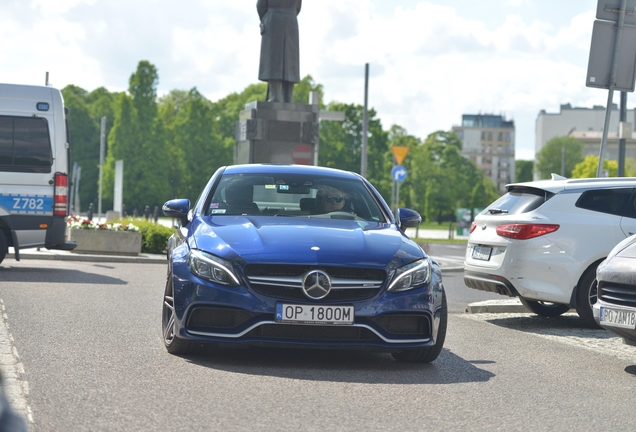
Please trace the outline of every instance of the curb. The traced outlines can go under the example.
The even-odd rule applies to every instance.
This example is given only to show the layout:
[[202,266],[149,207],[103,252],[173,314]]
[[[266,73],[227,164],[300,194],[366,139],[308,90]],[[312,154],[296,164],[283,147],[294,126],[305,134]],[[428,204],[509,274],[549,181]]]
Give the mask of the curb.
[[479,313],[532,313],[522,305],[518,299],[512,299],[510,300],[493,300],[471,303],[466,307],[466,313],[478,314]]
[[[128,263],[149,264],[167,264],[167,259],[165,255],[147,254],[140,254],[136,256],[106,255],[82,254],[69,252],[61,253],[62,252],[55,253],[40,251],[42,252],[30,252],[20,251],[20,260],[27,260],[31,259],[44,260],[75,261],[86,262]],[[7,253],[6,258],[16,259],[13,253]]]

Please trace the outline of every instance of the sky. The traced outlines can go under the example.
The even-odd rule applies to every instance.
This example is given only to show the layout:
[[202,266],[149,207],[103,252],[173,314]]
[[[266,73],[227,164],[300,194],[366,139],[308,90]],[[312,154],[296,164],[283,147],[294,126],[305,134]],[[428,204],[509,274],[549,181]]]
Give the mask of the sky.
[[[516,123],[515,159],[534,160],[535,122],[540,110],[558,114],[561,103],[583,108],[607,104],[608,90],[585,87],[585,83],[596,0],[305,0],[298,16],[300,36],[300,77],[308,75],[324,87],[324,102],[364,103],[364,64],[370,64],[368,105],[376,111],[385,131],[396,123],[420,139],[437,130],[448,130],[461,123],[462,114],[498,114]],[[254,0],[0,0],[0,83],[44,85],[47,71],[51,85],[61,88],[71,83],[90,91],[102,86],[113,92],[127,90],[129,78],[141,60],[148,60],[159,69],[158,94],[163,95],[174,89],[188,90],[194,87],[213,102],[257,82],[260,47],[259,20]],[[634,107],[628,93],[628,108]]]

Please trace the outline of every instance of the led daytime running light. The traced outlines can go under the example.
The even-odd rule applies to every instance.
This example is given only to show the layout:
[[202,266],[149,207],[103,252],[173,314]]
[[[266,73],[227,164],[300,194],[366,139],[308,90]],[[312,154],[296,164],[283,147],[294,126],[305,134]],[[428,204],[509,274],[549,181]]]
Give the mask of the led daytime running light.
[[[224,265],[226,261],[201,251],[195,250],[191,250],[188,266],[193,273],[198,276],[211,281],[227,285],[236,286],[240,285],[239,281],[232,270],[228,266]],[[212,267],[212,274],[208,276],[200,273],[194,265],[193,260],[198,260],[204,262]],[[220,270],[232,280],[229,281],[222,281],[216,275],[218,270]]]
[[[390,285],[387,291],[392,292],[401,292],[419,287],[429,283],[431,279],[431,264],[429,259],[425,257],[425,259],[417,261],[399,269],[393,281]],[[417,273],[422,271],[426,273],[424,279],[414,279],[417,275]],[[400,286],[403,282],[404,286]]]

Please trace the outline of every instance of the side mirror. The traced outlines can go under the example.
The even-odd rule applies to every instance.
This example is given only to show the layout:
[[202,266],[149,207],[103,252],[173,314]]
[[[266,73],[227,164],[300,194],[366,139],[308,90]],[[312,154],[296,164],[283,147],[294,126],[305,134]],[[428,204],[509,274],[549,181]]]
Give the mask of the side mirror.
[[180,221],[182,226],[187,224],[189,220],[188,215],[190,211],[190,200],[186,199],[175,199],[167,202],[162,206],[162,210],[165,216],[181,220]]
[[414,228],[418,227],[421,223],[422,219],[421,215],[417,212],[411,209],[405,208],[398,208],[397,212],[397,216],[400,230],[404,233],[407,228]]

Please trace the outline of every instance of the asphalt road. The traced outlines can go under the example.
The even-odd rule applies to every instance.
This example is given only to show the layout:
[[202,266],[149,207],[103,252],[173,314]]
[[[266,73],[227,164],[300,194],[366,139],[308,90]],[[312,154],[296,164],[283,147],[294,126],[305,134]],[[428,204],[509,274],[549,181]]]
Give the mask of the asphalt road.
[[384,354],[323,351],[276,350],[223,350],[200,356],[180,357],[169,355],[161,345],[160,314],[166,267],[156,264],[99,263],[8,259],[0,265],[0,298],[4,304],[5,319],[17,353],[17,368],[35,431],[290,430],[487,430],[635,430],[633,389],[636,382],[636,351],[627,350],[614,338],[581,328],[575,315],[549,321],[526,315],[471,315],[463,312],[467,302],[482,295],[501,297],[464,288],[461,273],[446,275],[445,284],[451,309],[446,346],[438,359],[430,365],[401,364]]

